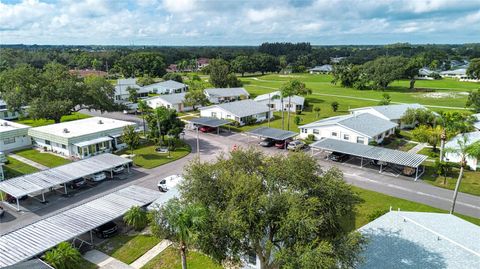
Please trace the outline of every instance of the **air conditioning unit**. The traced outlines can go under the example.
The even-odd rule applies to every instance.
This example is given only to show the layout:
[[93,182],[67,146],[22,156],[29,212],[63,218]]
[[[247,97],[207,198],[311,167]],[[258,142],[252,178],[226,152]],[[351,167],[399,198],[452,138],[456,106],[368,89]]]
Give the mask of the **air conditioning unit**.
[[66,128],[64,128],[63,131],[63,133],[69,133],[69,130]]

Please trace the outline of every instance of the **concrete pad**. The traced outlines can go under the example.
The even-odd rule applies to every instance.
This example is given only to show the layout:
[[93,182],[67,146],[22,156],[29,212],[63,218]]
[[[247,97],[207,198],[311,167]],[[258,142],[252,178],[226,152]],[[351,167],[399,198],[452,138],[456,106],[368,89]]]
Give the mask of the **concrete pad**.
[[162,240],[162,241],[152,248],[139,258],[133,262],[130,266],[136,269],[139,269],[163,251],[172,244],[172,242],[168,240]]
[[87,252],[83,255],[85,259],[92,263],[96,264],[99,268],[106,269],[130,269],[134,268],[114,258],[109,256],[104,253],[97,250],[92,250]]

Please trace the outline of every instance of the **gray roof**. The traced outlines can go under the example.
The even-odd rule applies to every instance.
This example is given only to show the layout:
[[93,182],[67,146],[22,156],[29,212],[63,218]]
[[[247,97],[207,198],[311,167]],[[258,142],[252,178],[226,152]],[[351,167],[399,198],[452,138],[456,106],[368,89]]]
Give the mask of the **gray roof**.
[[187,121],[190,121],[192,123],[205,126],[214,127],[216,128],[217,127],[229,124],[231,122],[227,120],[214,118],[206,117],[201,117],[197,118],[192,118]]
[[444,71],[440,72],[440,75],[466,75],[466,73],[467,69],[465,68],[459,68],[459,69]]
[[374,109],[376,111],[383,115],[390,120],[397,120],[402,118],[405,113],[408,109],[426,109],[423,105],[417,104],[398,104],[396,105],[374,106],[370,107],[366,107],[354,109],[350,109],[349,111],[355,111],[362,110],[368,108]]
[[368,113],[363,113],[358,115],[350,115],[338,116],[325,119],[301,126],[298,128],[311,128],[329,125],[335,124],[352,130],[367,136],[369,137],[373,137],[391,129],[397,126],[397,124]]
[[145,99],[146,100],[162,99],[171,104],[179,104],[183,103],[185,98],[186,92],[182,92],[182,93],[169,94],[161,95]]
[[373,146],[349,142],[346,141],[328,138],[324,138],[310,145],[313,148],[334,152],[337,152],[370,159],[411,167],[417,167],[423,163],[427,158],[427,156],[413,153]]
[[261,113],[265,113],[269,111],[269,108],[265,104],[261,104],[254,101],[250,99],[245,99],[247,100],[242,100],[228,103],[224,103],[211,106],[202,108],[200,110],[206,109],[214,107],[219,107],[227,111],[236,116],[241,117],[245,117]]
[[159,192],[154,190],[138,186],[132,185],[86,203],[38,221],[32,224],[0,236],[0,267],[11,265],[27,260],[44,252],[62,242],[72,239],[108,222],[120,217],[133,206],[144,206],[150,203],[159,197]]
[[13,265],[5,267],[3,268],[6,269],[55,269],[49,265],[41,260],[39,259],[33,259],[31,260],[30,260]]
[[249,93],[244,89],[246,88],[238,87],[236,88],[213,88],[205,89],[204,92],[209,95],[215,97],[223,97],[240,96],[242,95],[249,96]]
[[365,264],[360,264],[358,268],[454,268],[458,269],[469,268],[479,268],[480,262],[480,227],[450,214],[442,213],[434,213],[391,211],[360,228],[359,232],[369,238],[365,250],[362,254],[365,260]]
[[165,81],[159,82],[141,87],[144,89],[148,89],[150,90],[155,88],[159,89],[158,88],[167,90],[176,89],[180,89],[186,87],[187,87],[187,85],[173,80],[169,80]]
[[424,67],[425,68],[420,68],[418,72],[419,75],[429,76],[430,75],[436,72],[434,71],[433,71],[428,68]]
[[329,72],[333,71],[333,66],[329,64],[327,64],[320,66],[316,66],[308,70],[311,71],[328,72]]
[[[260,95],[255,98],[254,97],[254,101],[264,101],[269,99],[269,97],[272,101],[275,96],[276,96],[280,97],[281,95],[280,91],[276,91],[269,93]],[[296,95],[292,95],[294,96],[291,96],[291,102],[295,104],[298,104],[303,105],[304,103],[305,98],[301,96]],[[284,100],[287,100],[283,102],[288,102],[288,97],[284,98]]]
[[127,78],[125,79],[118,79],[116,84],[119,85],[130,85],[134,86],[132,85],[138,86],[137,83],[137,79],[135,78]]
[[6,180],[0,182],[0,190],[11,195],[11,196],[19,198],[23,196],[37,192],[46,190],[52,187],[72,181],[76,179],[100,172],[109,170],[117,166],[123,165],[133,161],[132,160],[108,153],[97,155],[92,157],[67,164],[46,170],[41,171]]
[[270,138],[276,140],[283,140],[294,137],[299,134],[294,132],[274,128],[264,127],[260,127],[246,132],[248,134],[265,138]]
[[459,140],[463,139],[463,135],[467,137],[467,143],[470,144],[474,143],[475,142],[480,141],[480,131],[474,131],[476,132],[472,132],[463,134],[459,134],[457,135],[445,144],[445,147],[448,148],[453,148],[455,149],[459,147],[458,142]]

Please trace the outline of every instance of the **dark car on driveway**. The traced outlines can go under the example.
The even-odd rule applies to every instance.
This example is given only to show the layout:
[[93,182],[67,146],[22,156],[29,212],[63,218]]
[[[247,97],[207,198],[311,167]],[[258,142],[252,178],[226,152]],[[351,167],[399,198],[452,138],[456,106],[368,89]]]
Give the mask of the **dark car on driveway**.
[[260,146],[265,147],[270,147],[274,146],[275,142],[274,140],[268,138],[266,139],[265,139],[259,143]]
[[94,229],[94,233],[95,233],[97,237],[102,238],[106,238],[111,237],[117,233],[118,231],[118,226],[114,222],[110,221]]
[[212,132],[216,130],[216,128],[211,127],[207,126],[203,126],[199,128],[200,131],[205,133],[210,132]]
[[337,152],[334,152],[328,156],[328,160],[329,159],[336,162],[342,162],[346,161],[349,157],[349,156],[350,155]]
[[68,186],[72,189],[76,189],[81,188],[85,186],[86,186],[86,180],[83,178],[79,178],[81,179],[77,179],[69,183]]
[[286,145],[287,145],[292,141],[290,140],[279,140],[281,141],[276,141],[275,143],[275,147],[280,149],[284,149]]

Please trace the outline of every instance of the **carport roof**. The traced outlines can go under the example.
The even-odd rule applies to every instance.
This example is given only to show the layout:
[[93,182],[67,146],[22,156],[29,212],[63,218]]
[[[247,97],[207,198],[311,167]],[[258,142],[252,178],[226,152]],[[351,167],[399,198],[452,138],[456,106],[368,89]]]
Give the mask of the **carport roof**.
[[419,167],[427,158],[427,156],[418,154],[378,147],[356,143],[348,142],[340,140],[328,138],[325,138],[310,145],[310,147],[329,151],[342,153],[365,158],[411,167]]
[[17,198],[37,192],[43,191],[55,186],[70,182],[76,179],[100,172],[112,169],[112,168],[132,162],[132,160],[109,153],[104,153],[106,154],[97,155],[90,158],[81,160],[53,168],[46,170],[13,178],[0,182],[0,190],[12,196]]
[[255,129],[254,129],[247,132],[245,133],[252,135],[261,137],[270,138],[276,140],[283,140],[294,137],[295,136],[299,134],[294,132],[274,128],[266,127],[260,127]]
[[189,121],[195,124],[211,127],[217,127],[229,124],[231,122],[227,120],[214,118],[206,117],[198,117],[200,118],[195,118],[189,119]]
[[157,191],[134,185],[119,190],[76,207],[64,211],[24,227],[8,233],[0,237],[0,267],[9,266],[27,260],[44,252],[62,242],[70,240],[92,230],[97,227],[122,216],[133,206],[144,206],[150,203],[159,197],[159,192]]

